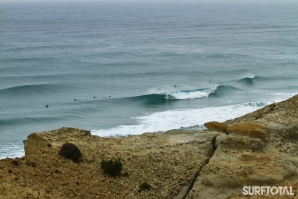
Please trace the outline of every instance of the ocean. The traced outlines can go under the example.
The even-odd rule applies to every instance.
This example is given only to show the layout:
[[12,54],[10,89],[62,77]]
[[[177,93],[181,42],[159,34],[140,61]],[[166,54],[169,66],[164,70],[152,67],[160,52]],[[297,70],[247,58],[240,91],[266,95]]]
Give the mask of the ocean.
[[92,134],[103,136],[120,136],[140,134],[145,132],[166,131],[172,129],[204,129],[203,123],[210,121],[225,121],[248,113],[274,102],[279,102],[297,94],[298,80],[298,1],[268,1],[258,2],[238,1],[139,2],[120,1],[100,2],[78,3],[64,2],[48,3],[0,3],[0,158],[11,157],[19,157],[24,155],[22,140],[33,132],[48,131],[63,127],[73,127],[91,130]]

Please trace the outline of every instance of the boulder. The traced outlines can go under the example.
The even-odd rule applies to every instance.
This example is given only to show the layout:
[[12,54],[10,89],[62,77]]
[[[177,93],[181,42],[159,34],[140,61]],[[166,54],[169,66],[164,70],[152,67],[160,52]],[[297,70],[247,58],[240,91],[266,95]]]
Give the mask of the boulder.
[[228,134],[237,135],[238,135],[261,138],[263,140],[265,140],[266,136],[269,131],[269,128],[266,126],[262,124],[260,124],[256,122],[241,122],[239,123],[233,124],[227,128],[227,130]]
[[224,123],[214,121],[212,122],[208,122],[203,125],[210,131],[224,132],[225,134],[227,131],[227,125]]

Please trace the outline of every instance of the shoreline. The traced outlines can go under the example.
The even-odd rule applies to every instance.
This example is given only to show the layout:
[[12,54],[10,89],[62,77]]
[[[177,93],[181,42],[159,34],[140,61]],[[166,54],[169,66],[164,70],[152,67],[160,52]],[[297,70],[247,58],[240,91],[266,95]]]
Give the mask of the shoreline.
[[[131,135],[139,135],[145,132],[157,132],[161,131],[165,132],[172,129],[193,130],[205,130],[203,123],[210,121],[218,121],[222,122],[242,116],[244,114],[250,113],[267,105],[274,103],[279,102],[286,99],[286,97],[290,98],[295,94],[291,93],[284,96],[260,102],[245,102],[237,104],[233,104],[216,107],[209,107],[194,109],[178,110],[169,112],[172,114],[168,114],[168,111],[163,111],[146,115],[140,116],[140,123],[138,122],[132,125],[122,125],[106,129],[101,129],[97,130],[93,128],[84,128],[76,127],[74,128],[86,129],[90,130],[93,135],[97,135],[103,137],[117,137],[117,135],[124,136],[129,135],[125,132],[132,132]],[[24,156],[23,144],[21,140],[26,138],[20,135],[17,135],[17,132],[8,132],[12,133],[16,133],[16,136],[21,136],[17,142],[9,142],[3,143],[0,147],[0,159],[21,157]],[[156,125],[151,125],[154,127],[147,127],[143,124],[151,121],[153,117],[160,122]],[[166,123],[162,122],[164,117],[174,117],[171,115],[177,115],[175,120],[179,122],[170,121]],[[48,131],[60,128],[60,127],[46,129]],[[33,132],[40,132],[45,129],[40,128],[39,127],[40,131],[30,131]],[[204,114],[204,117],[199,117]],[[26,133],[28,136],[29,134],[27,131]],[[20,150],[16,150],[17,147]],[[183,121],[181,123],[178,121]],[[133,130],[137,129],[137,131]]]
[[[292,185],[294,194],[297,195],[298,181],[296,174],[298,170],[298,149],[297,145],[298,135],[298,94],[284,101],[271,104],[251,113],[242,116],[222,123],[212,122],[205,124],[208,130],[172,130],[165,132],[147,133],[117,138],[107,138],[91,135],[90,131],[71,128],[63,128],[47,132],[35,133],[30,134],[24,142],[26,155],[20,158],[8,158],[0,160],[0,176],[2,180],[0,188],[0,197],[61,198],[171,198],[179,199],[186,198],[243,198],[242,187],[246,185],[256,186],[271,185]],[[67,141],[76,144],[82,152],[83,160],[78,164],[57,155],[61,145]],[[123,162],[123,170],[119,177],[112,178],[104,174],[100,167],[100,161],[112,158],[120,158]],[[148,182],[153,188],[149,191],[140,191],[139,186],[142,182]]]

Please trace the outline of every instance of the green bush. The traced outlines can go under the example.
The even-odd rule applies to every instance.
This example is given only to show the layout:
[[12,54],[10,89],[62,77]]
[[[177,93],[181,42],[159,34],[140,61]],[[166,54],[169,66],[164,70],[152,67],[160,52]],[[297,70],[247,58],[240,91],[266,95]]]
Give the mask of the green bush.
[[79,162],[79,161],[81,157],[81,152],[77,146],[71,143],[67,143],[63,144],[58,154],[65,158],[73,160],[75,162]]
[[142,183],[142,185],[141,183],[139,187],[141,191],[147,190],[148,192],[151,188],[151,185],[149,183],[145,182]]
[[114,160],[112,159],[108,161],[104,161],[104,159],[101,163],[101,167],[104,171],[106,173],[110,175],[111,176],[116,176],[120,175],[122,168],[122,164],[120,160],[121,159]]

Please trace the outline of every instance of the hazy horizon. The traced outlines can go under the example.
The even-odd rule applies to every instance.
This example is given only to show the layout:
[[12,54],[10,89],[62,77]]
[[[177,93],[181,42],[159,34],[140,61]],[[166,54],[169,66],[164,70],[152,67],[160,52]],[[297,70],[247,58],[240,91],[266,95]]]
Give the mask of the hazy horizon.
[[83,0],[85,1],[79,0],[0,0],[0,3],[94,3],[109,2],[113,2],[118,3],[116,2],[123,3],[125,2],[130,3],[128,2],[138,3],[142,2],[143,3],[160,3],[164,2],[171,3],[186,3],[190,2],[195,3],[203,2],[216,3],[223,3],[227,2],[238,3],[280,3],[293,2],[297,3],[297,1],[293,0],[286,0],[282,1],[278,0],[264,0],[260,2],[259,0],[189,0],[185,1],[177,0],[131,0]]

